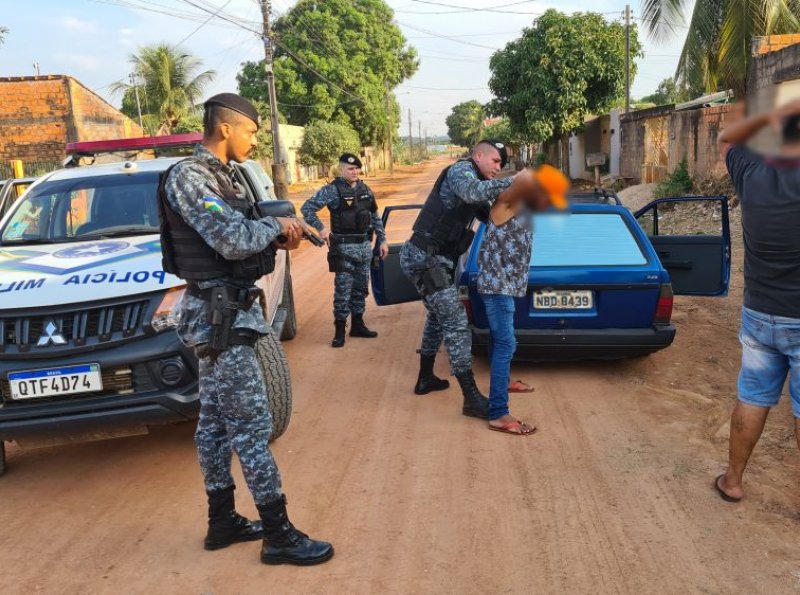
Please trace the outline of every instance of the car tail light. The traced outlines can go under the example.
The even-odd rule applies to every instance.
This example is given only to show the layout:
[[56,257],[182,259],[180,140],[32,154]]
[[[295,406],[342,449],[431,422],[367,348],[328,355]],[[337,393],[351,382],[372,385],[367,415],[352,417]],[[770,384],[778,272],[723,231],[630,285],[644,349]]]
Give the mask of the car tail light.
[[674,298],[671,284],[663,284],[661,287],[654,320],[654,324],[660,324],[664,325],[670,323],[673,310]]
[[472,324],[473,322],[473,311],[471,301],[469,295],[469,291],[467,286],[460,286],[458,289],[459,298],[464,305],[469,323]]

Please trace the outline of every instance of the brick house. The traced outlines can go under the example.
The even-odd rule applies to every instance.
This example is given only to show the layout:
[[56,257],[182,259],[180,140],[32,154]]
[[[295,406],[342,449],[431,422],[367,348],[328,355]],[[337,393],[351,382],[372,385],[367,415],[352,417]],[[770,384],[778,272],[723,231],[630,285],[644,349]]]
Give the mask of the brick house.
[[70,142],[97,140],[108,138],[127,138],[144,136],[143,130],[138,125],[74,78],[64,75],[50,75],[46,76],[0,77],[0,175],[4,174],[11,159],[23,160],[27,173],[40,173],[32,170],[49,169],[59,164],[65,156],[65,145]]

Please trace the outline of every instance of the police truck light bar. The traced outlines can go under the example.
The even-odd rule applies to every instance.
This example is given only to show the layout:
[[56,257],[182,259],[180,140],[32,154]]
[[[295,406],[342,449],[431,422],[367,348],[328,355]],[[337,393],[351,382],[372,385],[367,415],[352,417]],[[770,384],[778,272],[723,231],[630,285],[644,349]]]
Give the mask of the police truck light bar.
[[131,152],[150,150],[169,149],[192,146],[202,140],[202,133],[186,133],[162,136],[104,140],[67,143],[66,148],[67,155],[92,156],[101,153],[109,153],[130,151]]

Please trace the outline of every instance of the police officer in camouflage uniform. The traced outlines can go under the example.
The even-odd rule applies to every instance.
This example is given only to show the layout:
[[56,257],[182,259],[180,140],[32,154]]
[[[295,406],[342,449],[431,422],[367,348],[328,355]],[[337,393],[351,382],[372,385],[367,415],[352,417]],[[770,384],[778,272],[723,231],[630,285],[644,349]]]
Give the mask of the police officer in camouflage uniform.
[[513,184],[520,187],[528,183],[529,175],[503,179],[494,179],[507,162],[507,151],[503,143],[492,140],[483,140],[474,147],[469,158],[458,161],[444,170],[440,175],[413,227],[413,235],[403,246],[400,253],[400,263],[405,276],[415,285],[428,312],[420,350],[420,371],[414,391],[420,395],[449,388],[449,381],[435,377],[433,370],[436,355],[443,341],[449,354],[451,372],[457,379],[463,394],[462,414],[488,420],[489,402],[476,385],[472,369],[472,340],[465,309],[459,298],[454,278],[456,264],[459,258],[469,247],[474,236],[470,226],[481,207],[486,207]]
[[[295,219],[258,218],[253,205],[237,183],[231,162],[244,162],[255,148],[259,118],[254,106],[236,94],[224,93],[210,98],[205,105],[203,142],[195,147],[193,156],[171,167],[158,194],[165,270],[187,280],[187,287],[178,308],[179,334],[184,343],[194,347],[199,359],[201,409],[195,438],[209,503],[209,525],[204,547],[210,550],[226,547],[236,542],[263,539],[261,558],[265,564],[318,564],[331,558],[334,550],[329,543],[313,540],[293,527],[287,516],[280,476],[268,444],[272,425],[265,385],[255,353],[257,338],[269,332],[254,281],[274,268],[276,249],[296,249],[303,230]],[[234,503],[234,480],[231,474],[232,452],[237,452],[246,481],[260,513],[261,522],[251,522],[236,513]]]
[[[320,231],[320,235],[329,245],[328,263],[330,272],[335,272],[334,309],[335,336],[332,342],[332,347],[342,347],[345,342],[346,323],[348,316],[352,317],[350,337],[377,338],[377,332],[371,330],[364,324],[365,299],[368,294],[369,272],[372,255],[372,233],[376,235],[380,258],[384,259],[388,253],[388,244],[374,195],[367,185],[358,178],[363,164],[356,155],[345,153],[339,159],[340,175],[331,183],[323,187],[300,208],[307,223]],[[326,206],[330,214],[331,228],[326,229],[316,213]]]

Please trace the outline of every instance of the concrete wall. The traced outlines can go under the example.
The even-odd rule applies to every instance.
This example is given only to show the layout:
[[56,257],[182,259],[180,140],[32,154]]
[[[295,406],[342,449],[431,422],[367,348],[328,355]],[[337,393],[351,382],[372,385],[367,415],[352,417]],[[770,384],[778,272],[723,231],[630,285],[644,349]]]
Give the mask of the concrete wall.
[[65,157],[65,144],[70,142],[142,136],[144,132],[134,122],[71,77],[58,75],[54,76],[19,77],[0,77],[0,164],[13,159],[20,159],[27,163],[38,162],[58,162]]

